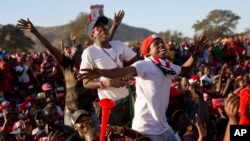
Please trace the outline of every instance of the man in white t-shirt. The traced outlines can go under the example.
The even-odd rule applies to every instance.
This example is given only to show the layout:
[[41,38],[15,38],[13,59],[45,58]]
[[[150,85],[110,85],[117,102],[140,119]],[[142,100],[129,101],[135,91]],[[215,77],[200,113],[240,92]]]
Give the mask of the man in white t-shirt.
[[[90,37],[94,40],[94,44],[89,46],[84,50],[82,54],[80,68],[89,68],[93,66],[100,69],[106,69],[123,68],[124,61],[128,62],[135,61],[136,53],[126,45],[120,41],[110,41],[110,35],[108,26],[108,19],[104,15],[100,16],[89,24],[89,30],[88,32]],[[87,83],[88,79],[83,80],[84,87],[90,89],[97,89],[98,93],[98,96],[100,100],[107,98],[112,100],[116,102],[115,106],[111,111],[109,115],[109,120],[108,124],[119,126],[123,126],[130,122],[131,115],[130,110],[129,99],[129,92],[126,86],[126,81],[119,79],[110,79],[106,77],[99,77],[98,79],[92,80]],[[80,73],[84,73],[81,70]]]
[[200,55],[204,48],[207,43],[207,38],[203,35],[199,36],[197,40],[197,46],[196,50],[192,56],[181,66],[176,65],[172,63],[166,59],[166,48],[164,43],[161,37],[157,34],[153,34],[148,37],[143,41],[142,45],[141,50],[145,58],[144,60],[141,60],[134,63],[129,67],[123,68],[107,69],[109,70],[100,69],[95,66],[93,68],[85,67],[86,68],[81,70],[86,72],[77,78],[80,79],[93,79],[98,77],[103,76],[111,78],[124,77],[125,80],[133,76],[136,80],[136,98],[134,107],[135,109],[134,117],[132,125],[132,129],[141,132],[145,136],[149,137],[153,141],[176,141],[174,133],[168,123],[166,118],[165,113],[167,109],[169,101],[169,95],[172,78],[177,75],[185,75],[190,71],[193,64],[196,58]]

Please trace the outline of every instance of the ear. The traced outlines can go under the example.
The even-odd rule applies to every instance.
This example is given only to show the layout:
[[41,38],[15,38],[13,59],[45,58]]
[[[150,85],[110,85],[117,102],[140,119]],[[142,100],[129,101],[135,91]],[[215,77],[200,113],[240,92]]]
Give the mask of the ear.
[[73,125],[75,130],[77,130],[77,125],[75,124]]

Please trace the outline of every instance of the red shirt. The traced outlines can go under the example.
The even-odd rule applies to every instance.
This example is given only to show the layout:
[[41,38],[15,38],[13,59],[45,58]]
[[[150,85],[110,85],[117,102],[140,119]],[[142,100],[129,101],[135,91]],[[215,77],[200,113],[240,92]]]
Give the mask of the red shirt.
[[11,82],[13,77],[11,73],[11,72],[10,68],[11,69],[10,65],[3,61],[0,61],[0,67],[4,69],[0,69],[0,72],[2,75],[0,79],[0,91],[7,92],[8,92],[12,91],[12,87]]
[[[9,134],[12,130],[12,126],[7,126],[6,131],[5,129],[5,134]],[[0,130],[2,130],[2,128],[4,127],[0,126]]]

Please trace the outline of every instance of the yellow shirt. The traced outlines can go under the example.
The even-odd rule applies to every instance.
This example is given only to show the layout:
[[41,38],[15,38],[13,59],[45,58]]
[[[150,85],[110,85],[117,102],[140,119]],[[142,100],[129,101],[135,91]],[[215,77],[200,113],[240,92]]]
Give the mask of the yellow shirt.
[[174,50],[167,49],[167,57],[170,62],[173,62],[174,60]]

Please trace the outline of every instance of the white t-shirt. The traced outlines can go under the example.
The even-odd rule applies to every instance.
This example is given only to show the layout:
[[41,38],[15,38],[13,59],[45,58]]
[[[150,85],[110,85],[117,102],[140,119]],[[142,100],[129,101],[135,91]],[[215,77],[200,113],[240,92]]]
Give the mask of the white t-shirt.
[[[123,43],[120,41],[110,41],[111,48],[107,49],[105,49],[95,45],[90,46],[84,50],[82,54],[81,61],[80,69],[87,68],[91,68],[91,65],[94,65],[94,67],[102,69],[111,69],[119,67],[123,67],[123,60],[129,61],[130,60],[137,55],[136,54],[136,53]],[[124,87],[119,88],[111,87],[98,88],[98,95],[100,99],[107,98],[111,99],[115,101],[120,100],[118,99],[125,98],[129,94],[127,89],[125,85]],[[109,78],[103,77],[101,77],[100,80],[105,81],[105,80],[109,80]],[[81,71],[80,71],[80,73],[85,73]]]
[[210,83],[213,83],[213,77],[215,77],[211,74],[208,76],[210,76],[209,78],[206,74],[204,75],[200,78],[200,82],[202,86],[203,84],[202,80],[203,81],[204,80]]
[[169,129],[169,124],[167,123],[167,119],[165,114],[169,103],[170,87],[172,81],[172,77],[174,77],[180,73],[182,67],[170,63],[170,67],[176,72],[175,76],[167,75],[165,76],[161,70],[149,59],[145,57],[145,60],[138,61],[131,65],[136,68],[137,72],[137,76],[135,77],[136,81],[136,99],[134,107],[134,117],[132,125],[133,129],[138,131],[143,134],[149,134],[158,135],[164,132]]

